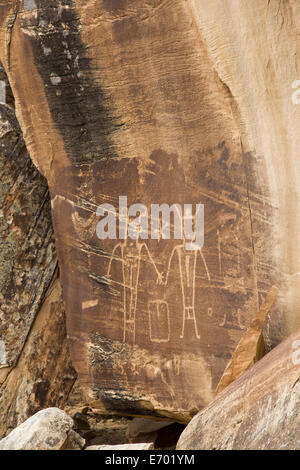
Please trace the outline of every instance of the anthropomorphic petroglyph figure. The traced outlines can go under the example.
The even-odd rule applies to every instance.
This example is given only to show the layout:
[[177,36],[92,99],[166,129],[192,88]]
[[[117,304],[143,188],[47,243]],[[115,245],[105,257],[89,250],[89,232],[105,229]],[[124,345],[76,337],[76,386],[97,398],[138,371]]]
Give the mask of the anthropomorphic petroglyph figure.
[[204,256],[201,249],[193,251],[187,251],[185,248],[185,244],[181,244],[174,248],[171,254],[166,278],[166,282],[168,281],[172,261],[176,256],[179,266],[180,282],[182,297],[182,328],[180,338],[184,338],[186,321],[193,321],[196,336],[199,340],[200,336],[197,325],[195,311],[195,298],[196,284],[195,286],[197,261],[198,257],[202,260],[208,280],[210,280],[210,276]]
[[123,335],[123,342],[135,344],[136,334],[136,315],[138,295],[138,288],[140,272],[141,262],[143,259],[143,253],[145,253],[146,257],[150,262],[154,269],[157,276],[157,282],[162,284],[162,275],[158,270],[149,250],[145,242],[142,242],[138,240],[131,240],[127,239],[122,242],[118,243],[114,248],[111,256],[107,272],[108,278],[111,274],[111,265],[113,260],[119,258],[121,262],[123,295],[123,312],[124,316]]
[[[198,211],[193,217],[191,209],[185,212],[184,219],[183,243],[175,247],[172,252],[169,261],[166,279],[166,285],[170,276],[171,266],[174,259],[177,260],[179,268],[181,292],[182,296],[182,326],[180,338],[184,339],[186,322],[193,321],[196,338],[199,339],[200,337],[196,320],[195,307],[196,275],[198,256],[200,258],[204,266],[207,279],[210,280],[210,276],[204,255],[203,254],[200,245],[198,249],[195,249],[195,237],[197,240],[197,234],[193,233],[192,225],[195,225],[195,221],[198,216]],[[192,250],[187,249],[189,245],[194,245]],[[190,238],[186,239],[188,233]]]
[[230,313],[226,312],[225,311],[223,319],[219,324],[220,327],[237,327],[242,330],[246,329],[242,322],[241,312],[240,308],[235,308],[230,311]]

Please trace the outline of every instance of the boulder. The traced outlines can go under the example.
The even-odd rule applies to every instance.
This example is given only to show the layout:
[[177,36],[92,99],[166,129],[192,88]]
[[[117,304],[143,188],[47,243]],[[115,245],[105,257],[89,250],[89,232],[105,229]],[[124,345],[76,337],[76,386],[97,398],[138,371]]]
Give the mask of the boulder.
[[[57,408],[49,408],[40,411],[28,419],[16,428],[5,438],[0,441],[0,450],[59,450],[63,448],[67,445],[69,434],[72,430],[73,424],[73,420],[63,411]],[[71,437],[74,442],[74,432]]]
[[73,429],[68,432],[68,436],[62,449],[65,450],[82,450],[84,447],[86,443],[85,439],[84,439],[77,433],[76,433]]
[[220,393],[210,405],[194,417],[182,434],[177,445],[177,450],[300,450],[300,331],[279,345],[239,378]]

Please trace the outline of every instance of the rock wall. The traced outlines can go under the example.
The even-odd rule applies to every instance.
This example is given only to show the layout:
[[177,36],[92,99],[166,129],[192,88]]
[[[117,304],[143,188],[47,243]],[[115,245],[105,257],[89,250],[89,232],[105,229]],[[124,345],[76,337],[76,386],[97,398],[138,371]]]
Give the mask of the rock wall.
[[[32,160],[47,179],[51,194],[53,219],[67,313],[67,326],[73,361],[84,387],[87,401],[108,411],[176,418],[184,422],[212,400],[215,388],[236,346],[272,285],[279,288],[279,300],[268,318],[265,333],[266,343],[269,350],[299,326],[299,229],[296,214],[299,202],[298,159],[300,115],[293,96],[299,65],[297,37],[299,17],[298,1],[238,0],[156,1],[108,0],[87,2],[80,0],[35,0],[31,2],[15,1],[0,4],[0,55],[10,80],[16,101],[17,116]],[[203,248],[189,252],[183,239],[99,240],[96,234],[98,205],[109,203],[118,209],[119,196],[126,196],[128,204],[143,203],[149,211],[151,204],[205,204],[205,240]]]

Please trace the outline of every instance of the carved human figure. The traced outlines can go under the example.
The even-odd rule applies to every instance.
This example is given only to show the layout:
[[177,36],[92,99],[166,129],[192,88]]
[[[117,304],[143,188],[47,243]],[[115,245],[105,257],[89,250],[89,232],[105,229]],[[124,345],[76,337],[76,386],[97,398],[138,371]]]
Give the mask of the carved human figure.
[[162,283],[162,275],[158,270],[149,250],[145,242],[143,242],[136,240],[125,239],[125,240],[115,245],[115,246],[112,252],[107,271],[107,277],[110,277],[111,273],[111,267],[113,260],[119,257],[121,264],[122,276],[121,274],[123,293],[123,313],[124,317],[123,332],[123,342],[135,344],[136,334],[136,317],[138,294],[138,288],[140,273],[141,262],[143,259],[143,251],[153,267],[156,274],[158,283]]
[[182,326],[180,338],[184,338],[186,322],[189,321],[193,321],[196,336],[199,340],[200,336],[197,325],[195,311],[195,297],[196,287],[195,283],[196,279],[197,259],[199,255],[203,263],[208,280],[210,280],[210,276],[204,256],[201,249],[193,251],[186,250],[185,243],[178,245],[173,249],[170,257],[166,279],[167,284],[173,259],[177,260],[179,268],[181,292],[182,296]]

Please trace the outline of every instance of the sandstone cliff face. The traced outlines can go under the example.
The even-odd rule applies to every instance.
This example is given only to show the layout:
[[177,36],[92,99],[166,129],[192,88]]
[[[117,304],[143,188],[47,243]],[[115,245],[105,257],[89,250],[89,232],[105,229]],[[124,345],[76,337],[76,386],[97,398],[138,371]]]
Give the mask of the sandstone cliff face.
[[[298,160],[300,113],[291,98],[299,66],[297,35],[299,8],[296,0],[286,2],[262,0],[232,2],[228,0],[148,1],[119,0],[85,1],[34,0],[0,3],[1,40],[0,55],[10,79],[15,97],[17,114],[31,158],[48,181],[52,202],[52,211],[67,314],[67,326],[73,361],[83,384],[88,401],[104,409],[127,413],[164,416],[186,421],[199,409],[208,404],[228,361],[271,286],[277,285],[281,295],[267,323],[265,334],[269,350],[298,327],[299,229],[296,216],[299,201]],[[149,209],[151,204],[205,204],[205,241],[203,249],[190,253],[179,240],[98,240],[96,208],[103,203],[112,203],[117,209],[119,196],[127,196],[128,205],[141,201]],[[292,47],[287,55],[286,44]]]

